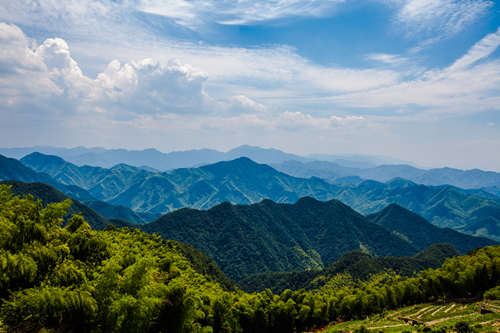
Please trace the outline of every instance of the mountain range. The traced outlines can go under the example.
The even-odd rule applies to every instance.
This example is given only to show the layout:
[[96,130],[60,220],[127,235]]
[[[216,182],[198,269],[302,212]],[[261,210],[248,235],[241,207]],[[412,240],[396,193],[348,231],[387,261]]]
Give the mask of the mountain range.
[[468,170],[464,170],[449,168],[420,169],[413,166],[404,164],[382,165],[366,168],[349,167],[338,163],[326,161],[308,161],[291,160],[271,165],[275,169],[294,176],[306,178],[311,177],[318,177],[336,182],[342,182],[345,177],[358,177],[357,182],[367,179],[386,182],[395,178],[403,178],[419,184],[433,186],[446,185],[450,185],[466,189],[481,189],[494,195],[498,195],[500,186],[500,173],[476,169]]
[[179,151],[163,153],[155,149],[136,150],[93,148],[78,147],[74,148],[63,148],[39,146],[20,148],[0,148],[0,154],[17,159],[34,152],[39,152],[49,155],[59,156],[67,161],[79,166],[87,165],[111,168],[118,164],[125,164],[149,171],[158,172],[189,167],[197,167],[222,161],[227,161],[242,157],[247,157],[259,163],[269,164],[274,168],[287,174],[302,178],[317,177],[341,183],[345,182],[347,177],[350,182],[368,179],[385,182],[395,178],[404,178],[419,184],[434,186],[445,185],[450,185],[466,189],[481,189],[496,196],[500,196],[500,173],[476,169],[468,170],[463,170],[446,167],[442,168],[424,169],[418,168],[410,163],[387,157],[346,154],[342,155],[314,154],[303,156],[287,153],[277,149],[265,148],[243,145],[225,152],[211,149],[203,149]]
[[230,161],[221,162],[196,168],[177,169],[170,172],[152,172],[122,164],[109,169],[87,166],[79,167],[56,156],[34,153],[22,158],[20,161],[37,172],[46,173],[65,186],[77,186],[84,189],[91,197],[115,206],[124,206],[131,209],[142,218],[149,221],[173,210],[185,207],[206,209],[227,201],[238,204],[252,204],[267,198],[277,202],[292,203],[307,195],[322,201],[338,199],[363,214],[370,214],[380,210],[392,203],[396,203],[422,216],[439,227],[448,227],[468,233],[500,240],[500,199],[483,191],[475,190],[465,190],[450,186],[424,186],[399,178],[383,183],[371,180],[337,184],[318,178],[298,178],[278,171],[267,165],[256,163],[246,157]]
[[314,154],[303,156],[284,152],[277,149],[242,145],[225,152],[212,149],[200,149],[180,151],[175,151],[168,153],[163,153],[155,149],[136,150],[93,148],[78,147],[72,148],[62,148],[46,146],[40,146],[17,148],[0,148],[0,153],[8,157],[19,159],[24,156],[36,152],[59,156],[72,163],[80,166],[87,165],[109,168],[122,163],[155,171],[164,171],[179,168],[192,167],[215,163],[220,161],[231,160],[241,157],[248,157],[257,162],[266,164],[281,163],[288,161],[304,161],[325,160],[349,167],[360,168],[372,167],[383,164],[403,162],[389,157],[347,154],[341,155]]

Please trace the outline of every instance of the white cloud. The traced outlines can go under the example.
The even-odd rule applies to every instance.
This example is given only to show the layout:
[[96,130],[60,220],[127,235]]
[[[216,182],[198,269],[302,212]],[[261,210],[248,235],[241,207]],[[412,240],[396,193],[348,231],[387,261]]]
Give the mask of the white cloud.
[[491,55],[500,44],[500,29],[495,33],[489,34],[478,42],[464,55],[447,68],[436,70],[427,70],[413,79],[401,81],[396,84],[385,87],[381,87],[361,92],[349,93],[328,98],[333,102],[343,106],[369,108],[397,108],[396,112],[400,114],[403,107],[406,113],[410,109],[423,111],[428,110],[433,113],[464,114],[498,109],[500,97],[500,60],[494,59],[489,61],[479,62]]
[[478,65],[471,68],[455,72],[439,71],[427,72],[422,76],[414,80],[404,82],[388,87],[375,89],[361,93],[347,94],[332,98],[333,102],[344,106],[370,108],[404,107],[429,109],[433,112],[453,114],[460,114],[478,112],[494,109],[498,109],[498,102],[500,95],[500,61],[495,61]]
[[162,129],[166,126],[170,128],[177,127],[181,129],[198,130],[218,130],[237,131],[257,128],[272,131],[294,131],[327,130],[342,128],[348,128],[361,126],[365,126],[367,122],[363,116],[350,115],[344,116],[333,115],[328,117],[316,117],[307,113],[286,111],[277,115],[265,114],[242,114],[230,116],[197,116],[173,114],[163,115],[141,115],[137,118],[133,120],[118,121],[132,127],[147,129]]
[[61,94],[62,90],[49,78],[47,67],[42,58],[30,47],[32,43],[17,26],[5,24],[0,22],[0,54],[0,103],[11,105],[23,99],[33,95],[39,95],[46,96],[52,94]]
[[264,112],[268,109],[265,105],[261,104],[250,98],[244,95],[237,95],[239,96],[234,96],[231,98],[231,102],[232,100],[234,106],[239,109],[257,112]]
[[339,116],[333,115],[329,117],[315,117],[310,114],[299,112],[293,112],[287,111],[272,121],[272,122],[275,127],[291,130],[318,129],[324,130],[339,127],[358,125],[366,119],[362,116]]
[[393,65],[395,66],[403,64],[407,62],[406,58],[399,55],[394,54],[378,53],[374,53],[366,55],[366,59],[373,61],[378,62],[389,65]]
[[495,33],[492,33],[486,36],[477,43],[468,51],[466,55],[457,60],[453,65],[449,67],[449,71],[456,71],[464,69],[478,61],[486,58],[492,54],[500,45],[500,26]]
[[433,43],[439,39],[448,37],[464,30],[475,22],[486,13],[489,8],[493,6],[493,2],[489,0],[380,0],[395,5],[399,8],[396,17],[396,22],[400,28],[401,26],[405,28],[408,35],[414,37],[425,38],[424,44]]
[[165,16],[174,19],[177,23],[188,26],[192,26],[202,23],[215,23],[232,25],[235,24],[250,24],[270,20],[291,17],[319,17],[324,16],[331,12],[338,4],[344,2],[344,0],[244,0],[237,1],[227,0],[195,0],[189,1],[183,0],[179,0],[167,2],[158,0],[139,0],[135,2],[138,10],[145,12]]
[[94,79],[84,75],[77,62],[72,58],[68,44],[63,39],[57,38],[46,39],[40,46],[33,45],[18,27],[0,23],[0,40],[3,46],[0,55],[0,100],[11,107],[28,103],[43,106],[49,104],[47,99],[50,98],[51,110],[62,105],[67,113],[73,110],[109,112],[119,117],[129,117],[134,114],[143,113],[174,113],[179,112],[196,113],[205,111],[210,99],[204,92],[204,83],[207,78],[205,74],[177,61],[171,61],[166,65],[147,59],[122,64],[116,60],[111,61],[103,72]]
[[343,0],[240,0],[236,1],[228,0],[172,0],[168,1],[156,0],[127,0],[123,1],[101,0],[59,1],[45,0],[19,0],[4,2],[0,7],[0,18],[21,24],[36,25],[32,17],[44,17],[44,26],[55,28],[62,25],[71,29],[76,25],[80,28],[84,27],[87,32],[96,31],[96,23],[102,19],[110,21],[120,21],[125,15],[138,11],[170,18],[178,24],[192,28],[208,23],[228,24],[252,24],[258,22],[291,17],[321,17],[330,14]]

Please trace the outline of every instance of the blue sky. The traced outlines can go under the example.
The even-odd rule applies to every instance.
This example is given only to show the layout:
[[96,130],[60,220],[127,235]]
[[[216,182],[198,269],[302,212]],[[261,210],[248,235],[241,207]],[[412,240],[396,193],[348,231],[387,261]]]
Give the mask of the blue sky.
[[227,0],[91,0],[69,1],[31,0],[5,0],[0,3],[0,137],[4,147],[40,145],[118,147],[136,149],[153,147],[165,151],[206,147],[224,150],[243,144],[278,148],[295,153],[338,153],[388,155],[425,166],[445,166],[500,170],[500,4],[487,0],[304,0],[231,1]]

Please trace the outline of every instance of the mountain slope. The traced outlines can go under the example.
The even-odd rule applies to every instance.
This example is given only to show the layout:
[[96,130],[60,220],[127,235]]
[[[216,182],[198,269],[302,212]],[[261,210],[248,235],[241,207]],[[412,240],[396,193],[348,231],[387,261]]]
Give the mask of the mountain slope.
[[[46,162],[40,164],[45,166],[45,171],[52,172],[57,169],[64,170],[59,172],[60,176],[64,178],[71,179],[67,184],[63,184],[57,181],[47,174],[42,172],[37,172],[19,162],[18,160],[10,159],[0,155],[0,180],[10,181],[11,180],[32,183],[40,183],[52,186],[74,200],[76,199],[91,207],[107,218],[126,220],[135,223],[145,223],[144,219],[139,216],[129,208],[124,206],[114,206],[97,200],[85,190],[73,184],[76,180],[85,181],[85,175],[81,175],[78,168],[57,157],[40,154],[40,158]],[[33,186],[31,190],[37,190]],[[96,222],[98,226],[101,222]]]
[[66,185],[59,183],[47,174],[42,172],[38,172],[22,164],[20,161],[0,155],[0,180],[16,180],[26,182],[41,182],[52,186],[75,198],[83,200],[88,199],[93,199],[91,195],[86,191],[72,184]]
[[261,273],[249,276],[243,279],[238,283],[241,288],[248,292],[258,292],[269,288],[276,293],[280,293],[287,289],[293,290],[318,288],[331,278],[337,274],[349,274],[356,280],[366,280],[373,274],[385,272],[394,272],[403,276],[411,276],[420,271],[430,268],[435,268],[441,266],[445,259],[461,255],[451,244],[434,244],[427,249],[418,253],[414,256],[398,257],[376,257],[358,250],[348,252],[322,270],[312,271],[272,272]]
[[[467,193],[463,191],[449,186],[435,187],[420,185],[401,179],[396,179],[385,184],[372,181],[365,181],[355,186],[343,186],[341,190],[334,196],[364,214],[370,214],[381,210],[390,204],[395,203],[425,218],[433,224],[439,227],[447,227],[477,235],[481,235],[478,231],[479,225],[473,226],[474,222],[490,217],[496,220],[500,218],[500,202],[496,199],[490,199]],[[500,240],[500,234],[488,234],[489,238]]]
[[212,258],[230,278],[239,279],[247,275],[265,271],[281,271],[324,267],[325,263],[331,262],[346,252],[355,249],[364,249],[376,255],[390,255],[413,254],[417,252],[413,246],[382,228],[370,222],[349,207],[336,200],[321,202],[311,198],[302,198],[294,204],[277,204],[268,199],[254,205],[234,205],[224,203],[206,211],[190,209],[181,209],[163,216],[155,222],[144,225],[140,228],[150,233],[156,233],[167,239],[173,239],[191,244]]
[[463,234],[454,230],[446,228],[438,228],[430,223],[422,217],[396,204],[391,204],[379,212],[367,216],[367,219],[382,226],[393,233],[410,242],[417,249],[422,250],[435,243],[440,243],[444,242],[452,244],[458,250],[463,253],[471,249],[496,244],[488,239],[475,237]]
[[[22,195],[31,194],[36,199],[40,199],[44,205],[51,203],[60,202],[69,198],[66,195],[51,186],[41,183],[27,183],[16,181],[1,181],[0,184],[4,184],[12,186],[12,193],[16,195]],[[103,229],[111,222],[92,209],[83,204],[77,200],[72,199],[72,204],[68,212],[69,215],[76,214],[81,214],[92,227],[96,229]]]

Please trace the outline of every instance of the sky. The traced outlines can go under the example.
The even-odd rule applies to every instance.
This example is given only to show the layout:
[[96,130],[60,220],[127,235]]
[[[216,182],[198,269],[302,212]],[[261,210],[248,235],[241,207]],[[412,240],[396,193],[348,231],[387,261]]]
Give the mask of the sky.
[[0,4],[0,147],[47,145],[63,147],[77,146],[138,149],[155,148],[164,152],[197,148],[229,149],[244,144],[276,148],[299,155],[311,153],[385,155],[430,167],[450,166],[465,169],[478,168],[500,172],[500,4],[486,0],[137,0],[2,0]]

